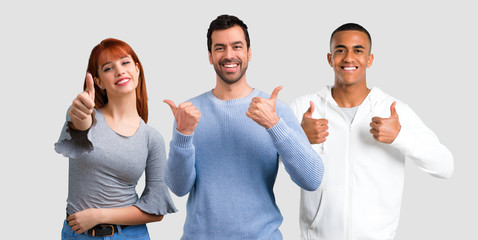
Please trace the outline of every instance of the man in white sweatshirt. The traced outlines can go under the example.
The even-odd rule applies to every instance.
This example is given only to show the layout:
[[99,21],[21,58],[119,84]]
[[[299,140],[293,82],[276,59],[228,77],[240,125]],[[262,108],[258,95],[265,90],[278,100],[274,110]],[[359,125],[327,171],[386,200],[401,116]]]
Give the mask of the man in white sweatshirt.
[[436,177],[449,178],[453,171],[453,158],[449,150],[439,142],[438,138],[406,104],[376,88],[368,88],[366,82],[366,69],[372,66],[374,57],[371,53],[371,37],[367,30],[358,24],[351,23],[340,26],[332,33],[330,43],[330,52],[327,56],[328,61],[335,73],[334,85],[325,87],[318,92],[298,98],[291,106],[315,151],[323,158],[325,172],[321,186],[317,190],[312,192],[301,190],[300,223],[301,239],[335,240],[354,239],[378,240],[393,239],[398,225],[404,179],[405,161],[412,161],[422,170]]

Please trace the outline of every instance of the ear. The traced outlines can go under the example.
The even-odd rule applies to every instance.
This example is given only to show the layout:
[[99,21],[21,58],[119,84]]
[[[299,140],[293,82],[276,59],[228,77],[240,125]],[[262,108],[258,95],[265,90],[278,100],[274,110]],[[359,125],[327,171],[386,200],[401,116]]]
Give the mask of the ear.
[[212,57],[211,51],[210,53],[208,50],[208,55],[209,61],[211,65],[213,64]]
[[140,72],[139,63],[136,63],[135,66],[136,66],[136,70],[139,75]]
[[94,81],[99,88],[101,89],[105,89],[105,88],[102,84],[101,80],[99,78],[95,77],[94,76]]
[[251,59],[252,53],[251,47],[249,47],[248,52],[248,61],[252,60]]
[[329,64],[330,67],[332,67],[332,56],[329,52],[327,55],[327,60]]
[[374,55],[372,54],[370,54],[368,58],[367,68],[370,68],[372,65],[374,59]]

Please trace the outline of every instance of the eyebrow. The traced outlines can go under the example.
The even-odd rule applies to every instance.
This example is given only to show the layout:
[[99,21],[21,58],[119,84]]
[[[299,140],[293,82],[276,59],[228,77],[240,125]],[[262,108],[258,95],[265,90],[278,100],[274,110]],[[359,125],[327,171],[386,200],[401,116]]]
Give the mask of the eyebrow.
[[[105,65],[109,64],[112,62],[107,62],[103,64],[100,69],[103,69]],[[120,58],[120,60],[121,60],[125,58],[129,58],[131,57],[127,55]]]
[[[362,45],[356,45],[351,48],[353,48],[357,49],[357,48],[361,49],[365,49],[366,48]],[[340,48],[348,48],[344,45],[337,45],[335,48],[335,49]]]
[[213,45],[215,46],[213,47],[219,47],[217,46],[222,47],[226,45],[221,43],[217,43]]
[[[241,41],[235,41],[234,43],[233,41],[231,45],[237,45],[240,44],[238,45],[243,45],[245,44]],[[222,43],[217,43],[213,45],[215,46],[213,47],[223,47],[227,45]]]

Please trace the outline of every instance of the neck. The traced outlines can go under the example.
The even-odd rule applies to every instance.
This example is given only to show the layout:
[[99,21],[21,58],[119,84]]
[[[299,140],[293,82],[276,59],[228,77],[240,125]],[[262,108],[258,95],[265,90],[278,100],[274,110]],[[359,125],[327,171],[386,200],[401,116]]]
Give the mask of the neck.
[[245,77],[237,82],[232,84],[230,84],[226,83],[217,77],[216,82],[216,86],[212,91],[213,95],[217,97],[219,99],[225,101],[227,100],[243,98],[249,95],[253,90],[253,88],[248,85],[245,79]]
[[367,96],[370,91],[365,84],[363,85],[343,85],[335,84],[332,90],[332,96],[337,103],[339,107],[348,108],[359,106]]
[[139,116],[136,106],[136,92],[132,92],[135,94],[130,94],[126,96],[116,97],[108,97],[108,103],[102,108],[102,112],[109,117],[115,120],[136,120]]

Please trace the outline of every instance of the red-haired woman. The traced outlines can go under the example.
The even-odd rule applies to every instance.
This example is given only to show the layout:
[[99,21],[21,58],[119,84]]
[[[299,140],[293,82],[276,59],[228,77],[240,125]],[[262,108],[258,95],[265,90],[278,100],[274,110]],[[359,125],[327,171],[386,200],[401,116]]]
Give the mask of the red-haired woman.
[[[67,115],[67,119],[59,140],[55,145],[55,150],[69,158],[69,187],[67,203],[67,215],[62,232],[62,239],[85,239],[113,235],[113,239],[150,239],[145,223],[163,220],[163,215],[177,211],[172,201],[167,187],[164,182],[163,171],[166,161],[165,144],[160,133],[146,124],[148,117],[147,95],[143,68],[137,56],[131,47],[123,41],[109,38],[104,40],[92,49],[83,90],[73,101]],[[140,198],[136,192],[135,187],[143,172],[145,172],[145,188]]]

